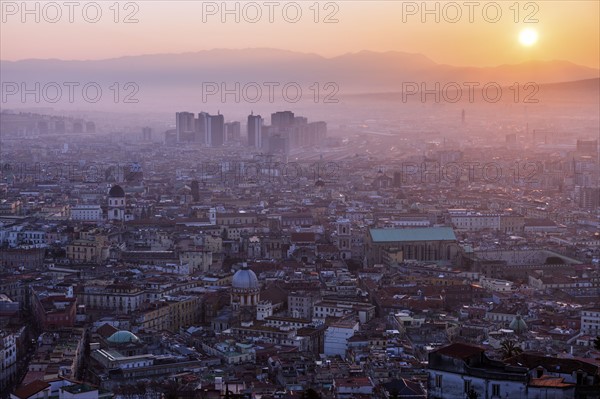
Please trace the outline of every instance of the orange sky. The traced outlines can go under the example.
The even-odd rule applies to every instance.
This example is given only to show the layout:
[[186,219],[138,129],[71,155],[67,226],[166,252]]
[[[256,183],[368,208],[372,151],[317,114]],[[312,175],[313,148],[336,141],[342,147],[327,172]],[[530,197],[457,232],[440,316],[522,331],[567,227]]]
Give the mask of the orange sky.
[[[2,20],[0,35],[0,60],[14,60],[28,58],[95,59],[151,53],[176,53],[218,48],[271,47],[331,56],[363,50],[384,51],[395,50],[425,54],[436,62],[457,65],[486,66],[517,63],[532,59],[552,60],[561,59],[596,68],[600,67],[600,1],[518,1],[519,21],[515,22],[515,1],[478,1],[479,5],[472,9],[473,22],[469,21],[469,8],[464,1],[456,1],[458,8],[448,5],[448,1],[426,3],[429,8],[439,7],[440,23],[435,22],[435,14],[423,15],[422,2],[366,0],[356,1],[319,2],[319,22],[315,23],[314,1],[281,2],[274,8],[273,23],[268,22],[269,6],[263,1],[256,1],[262,14],[258,23],[248,22],[257,14],[245,1],[239,3],[241,21],[236,24],[234,15],[226,15],[227,21],[223,24],[221,2],[139,0],[127,9],[120,8],[119,21],[132,11],[140,22],[128,24],[114,22],[113,1],[100,1],[102,14],[96,24],[83,20],[82,6],[73,10],[74,23],[68,23],[69,9],[61,5],[61,17],[57,23],[48,22],[57,15],[54,9],[43,10],[40,2],[40,22],[36,23],[33,15],[23,15],[20,2],[1,0]],[[519,30],[533,26],[539,33],[539,42],[531,48],[522,47],[517,40]],[[287,6],[289,20],[295,17],[296,3],[302,12],[298,22],[292,24],[283,18],[283,5]],[[322,21],[330,12],[339,22],[326,24]],[[525,23],[524,19],[531,12],[538,22]],[[209,11],[217,6],[216,15],[204,14],[207,19],[203,22],[203,11]],[[94,8],[88,8],[87,17],[95,18]],[[452,23],[458,9],[462,14],[458,22]],[[497,7],[503,14],[494,22]],[[36,2],[29,2],[29,7],[34,8]],[[234,2],[228,1],[229,7],[234,8]],[[487,15],[482,9],[487,6]]]

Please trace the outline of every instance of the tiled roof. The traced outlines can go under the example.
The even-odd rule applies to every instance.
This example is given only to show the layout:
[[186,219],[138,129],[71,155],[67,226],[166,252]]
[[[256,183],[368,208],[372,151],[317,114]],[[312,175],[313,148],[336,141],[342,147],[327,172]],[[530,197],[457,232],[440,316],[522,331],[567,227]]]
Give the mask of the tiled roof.
[[564,388],[569,388],[574,386],[574,384],[566,383],[564,382],[564,378],[562,377],[543,376],[540,378],[533,378],[528,385],[536,387],[543,387]]
[[471,345],[460,343],[454,343],[437,350],[434,353],[459,359],[465,359],[470,358],[474,356],[479,355],[485,351],[484,349],[478,346]]
[[14,395],[21,399],[26,399],[51,386],[46,382],[40,380],[36,380],[27,385],[20,388],[15,391]]
[[118,331],[118,329],[111,325],[107,323],[98,328],[97,333],[103,337],[106,338],[110,337],[112,335]]
[[531,370],[540,366],[549,371],[554,373],[569,374],[581,370],[589,374],[594,374],[598,373],[599,366],[579,360],[538,355],[527,353],[522,353],[518,355],[507,359],[506,362],[513,365],[526,367]]
[[311,232],[295,232],[291,233],[291,241],[294,242],[314,242],[315,240],[315,234]]

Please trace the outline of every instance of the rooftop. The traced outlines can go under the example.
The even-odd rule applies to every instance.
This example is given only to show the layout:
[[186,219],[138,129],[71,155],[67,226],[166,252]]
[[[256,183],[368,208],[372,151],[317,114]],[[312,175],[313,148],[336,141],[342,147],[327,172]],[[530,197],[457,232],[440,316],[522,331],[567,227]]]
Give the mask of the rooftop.
[[27,385],[23,386],[15,391],[14,395],[19,398],[26,399],[36,394],[41,391],[50,387],[48,383],[40,380],[36,380]]
[[77,394],[95,391],[98,389],[85,384],[74,384],[76,385],[71,385],[62,387],[61,389],[68,392],[72,394]]
[[391,229],[370,229],[370,234],[373,242],[401,242],[424,241],[455,241],[456,237],[452,228],[448,227],[430,227],[426,228],[413,228]]
[[565,383],[563,377],[555,377],[546,375],[539,378],[533,378],[528,385],[538,387],[544,387],[565,388],[569,388],[574,387],[575,384]]
[[467,359],[475,355],[479,355],[485,351],[483,348],[477,346],[460,343],[455,343],[450,345],[443,347],[437,350],[436,353],[447,356],[460,359]]

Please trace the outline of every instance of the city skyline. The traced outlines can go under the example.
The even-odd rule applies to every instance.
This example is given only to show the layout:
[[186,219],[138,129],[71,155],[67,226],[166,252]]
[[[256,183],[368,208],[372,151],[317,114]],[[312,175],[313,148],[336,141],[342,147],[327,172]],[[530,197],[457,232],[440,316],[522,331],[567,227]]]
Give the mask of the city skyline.
[[600,1],[303,0],[299,1],[0,1],[0,399],[600,399]]

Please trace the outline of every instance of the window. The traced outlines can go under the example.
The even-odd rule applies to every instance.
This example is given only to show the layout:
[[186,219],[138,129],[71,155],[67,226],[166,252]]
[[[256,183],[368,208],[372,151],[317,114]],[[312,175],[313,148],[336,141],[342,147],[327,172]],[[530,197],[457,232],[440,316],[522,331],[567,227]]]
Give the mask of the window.
[[436,375],[435,378],[435,387],[437,388],[441,388],[442,386],[442,375]]
[[498,384],[492,384],[492,396],[500,396],[500,385]]

